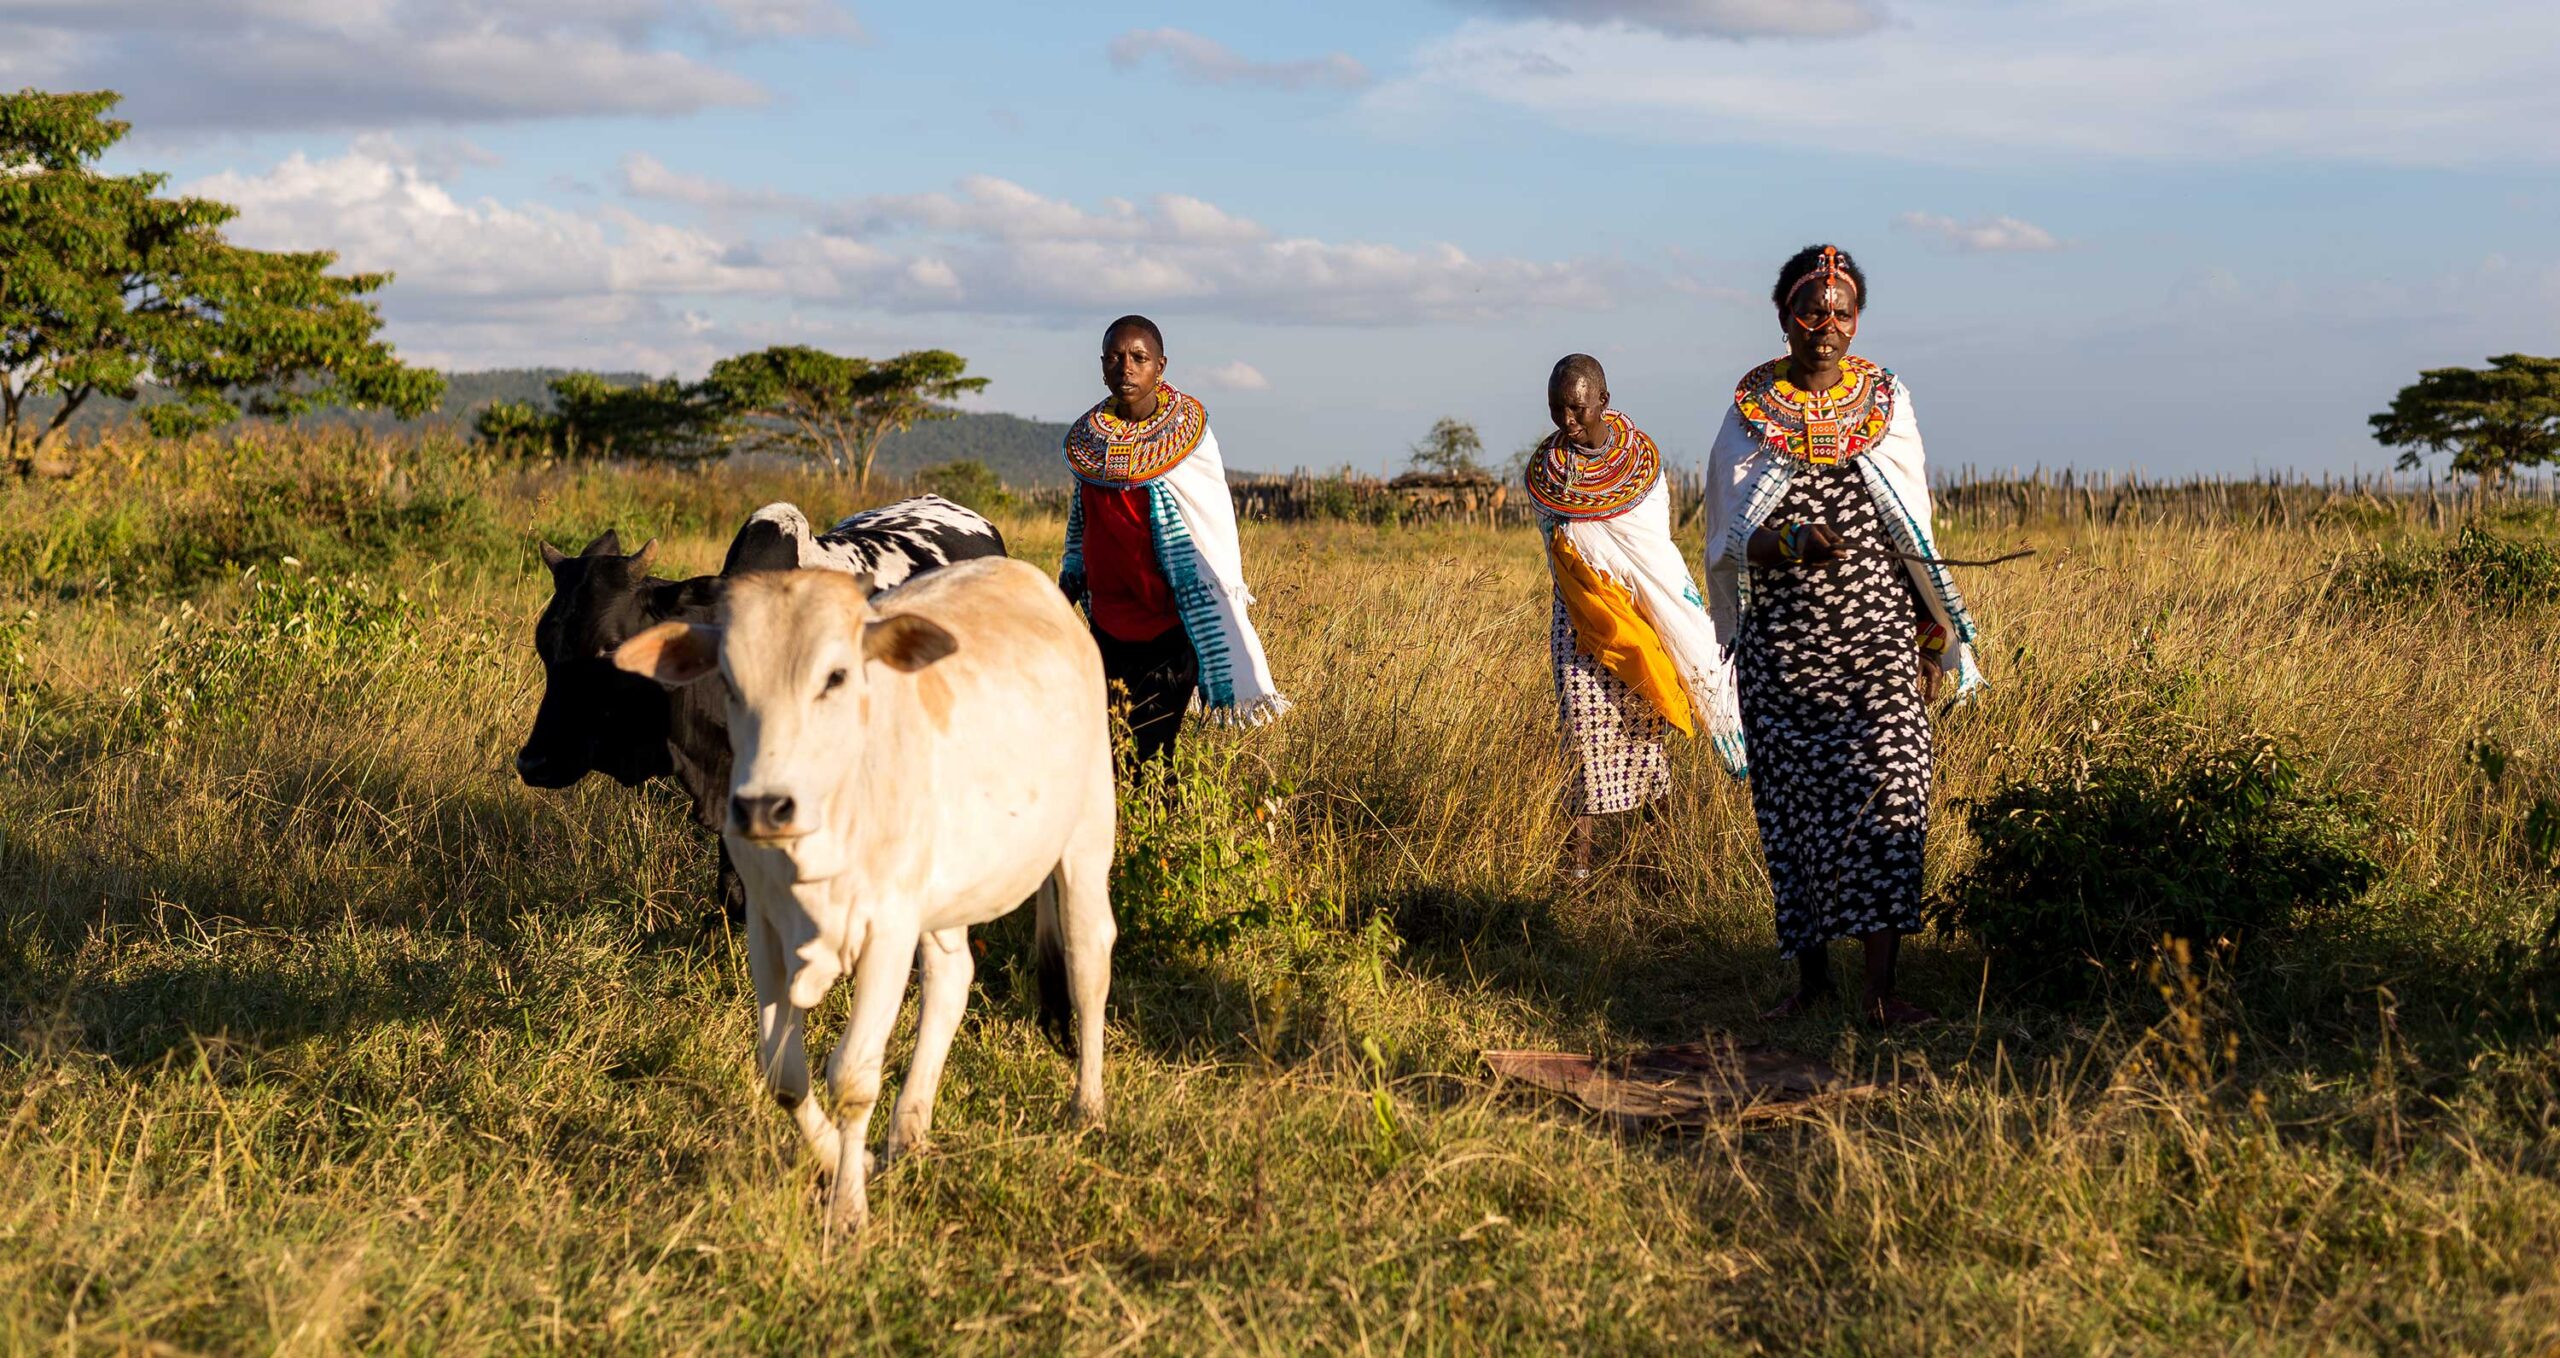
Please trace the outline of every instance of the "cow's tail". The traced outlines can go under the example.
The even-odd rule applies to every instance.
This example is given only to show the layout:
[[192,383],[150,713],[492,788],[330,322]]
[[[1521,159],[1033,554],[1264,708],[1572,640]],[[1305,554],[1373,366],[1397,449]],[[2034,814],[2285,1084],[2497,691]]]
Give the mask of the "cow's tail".
[[1061,919],[1061,881],[1055,869],[1035,893],[1035,923],[1034,960],[1041,1029],[1062,1052],[1069,1052],[1072,1013]]

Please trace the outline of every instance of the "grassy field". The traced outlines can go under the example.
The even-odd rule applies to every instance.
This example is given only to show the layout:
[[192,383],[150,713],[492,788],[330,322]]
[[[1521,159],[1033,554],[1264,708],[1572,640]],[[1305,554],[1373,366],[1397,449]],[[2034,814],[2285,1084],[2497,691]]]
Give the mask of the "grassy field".
[[[2525,851],[2527,797],[2560,781],[2560,609],[2479,609],[2456,592],[2341,599],[2325,588],[2340,557],[2408,533],[2386,514],[2317,516],[2295,527],[1948,528],[1950,551],[2038,545],[2034,562],[1970,576],[1994,688],[1940,722],[1938,882],[1970,852],[1957,802],[2137,713],[2210,738],[2265,731],[2376,808],[2381,881],[2353,906],[2230,967],[2155,986],[2131,971],[2069,1010],[2006,1001],[1964,937],[1915,938],[1905,989],[1952,1021],[1882,1037],[1834,1009],[1773,1029],[1753,1017],[1783,991],[1746,794],[1687,747],[1669,813],[1613,841],[1595,881],[1562,885],[1543,567],[1525,530],[1247,527],[1263,632],[1300,712],[1261,733],[1198,733],[1189,804],[1135,818],[1111,1031],[1109,1126],[1067,1131],[1068,1069],[1032,1021],[1020,919],[994,929],[944,1091],[935,1150],[877,1181],[864,1248],[828,1250],[795,1133],[755,1083],[742,943],[705,912],[713,854],[670,792],[525,790],[508,768],[539,691],[530,624],[548,590],[533,541],[661,535],[664,569],[709,570],[744,512],[770,498],[850,509],[821,481],[486,465],[453,447],[251,442],[95,451],[80,481],[0,487],[0,1338],[7,1351],[1815,1352],[2519,1354],[2560,1344],[2560,988],[2529,952],[2560,893]],[[1711,1029],[1909,1078],[1902,1093],[1804,1118],[1691,1137],[1630,1135],[1489,1084],[1474,1054],[1488,1045],[1621,1050]],[[1006,521],[1019,555],[1054,562],[1059,524]],[[2513,752],[2495,787],[2470,752],[2485,737]]]

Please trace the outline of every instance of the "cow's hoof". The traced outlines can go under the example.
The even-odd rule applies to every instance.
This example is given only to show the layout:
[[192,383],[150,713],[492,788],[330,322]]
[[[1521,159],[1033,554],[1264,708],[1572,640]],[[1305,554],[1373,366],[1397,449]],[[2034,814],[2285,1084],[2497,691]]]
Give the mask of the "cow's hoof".
[[858,1191],[830,1191],[826,1207],[826,1230],[831,1237],[858,1236],[867,1228],[869,1217],[866,1195]]
[[1102,1131],[1106,1124],[1105,1108],[1101,1100],[1089,1101],[1079,1098],[1071,1101],[1067,1115],[1068,1126],[1079,1131]]

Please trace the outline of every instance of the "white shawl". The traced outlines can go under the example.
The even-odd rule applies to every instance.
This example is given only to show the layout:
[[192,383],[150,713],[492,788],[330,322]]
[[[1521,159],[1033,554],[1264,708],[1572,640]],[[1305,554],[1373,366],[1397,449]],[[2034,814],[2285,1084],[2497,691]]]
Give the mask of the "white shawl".
[[[1158,561],[1172,590],[1181,623],[1199,661],[1193,705],[1221,724],[1261,725],[1286,713],[1293,704],[1278,691],[1265,651],[1247,610],[1257,601],[1246,583],[1234,510],[1214,432],[1204,425],[1198,445],[1169,471],[1141,485],[1149,492],[1149,519]],[[1072,497],[1061,574],[1083,576],[1081,492]]]
[[[1293,704],[1281,693],[1248,610],[1257,600],[1246,583],[1234,507],[1214,430],[1204,429],[1200,443],[1183,461],[1152,484],[1168,497],[1189,539],[1197,569],[1216,607],[1196,620],[1189,608],[1184,617],[1196,650],[1203,652],[1203,682],[1194,702],[1206,703],[1212,718],[1257,726],[1285,714]],[[1199,633],[1213,627],[1227,657],[1226,678],[1232,690],[1223,694],[1209,679],[1208,640]]]
[[1740,715],[1731,662],[1719,642],[1719,630],[1697,589],[1670,531],[1670,487],[1659,477],[1653,487],[1628,511],[1610,518],[1570,519],[1541,514],[1541,527],[1550,538],[1560,534],[1586,565],[1629,591],[1642,615],[1660,637],[1683,686],[1729,772],[1738,777],[1746,776]]
[[[1801,464],[1788,455],[1769,449],[1730,403],[1710,453],[1704,507],[1708,607],[1718,634],[1730,648],[1749,609],[1748,540],[1775,508]],[[1922,445],[1907,383],[1897,376],[1894,408],[1885,435],[1856,459],[1888,534],[1902,552],[1934,558],[1933,514]],[[1952,639],[1942,663],[1959,697],[1969,695],[1984,682],[1975,655],[1976,626],[1947,568],[1918,562],[1905,562],[1924,606]]]

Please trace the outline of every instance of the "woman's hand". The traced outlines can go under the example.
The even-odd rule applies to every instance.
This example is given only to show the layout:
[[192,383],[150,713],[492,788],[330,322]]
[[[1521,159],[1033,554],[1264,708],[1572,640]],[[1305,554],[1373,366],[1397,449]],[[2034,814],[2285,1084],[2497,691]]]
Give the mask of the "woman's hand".
[[1926,651],[1918,651],[1917,683],[1925,702],[1934,702],[1938,695],[1943,673],[1943,665],[1940,656]]
[[[1833,560],[1841,554],[1842,540],[1825,524],[1802,524],[1798,559],[1807,564],[1820,564]],[[1746,555],[1752,564],[1763,566],[1781,564],[1789,559],[1783,547],[1780,531],[1762,527],[1753,531]]]

